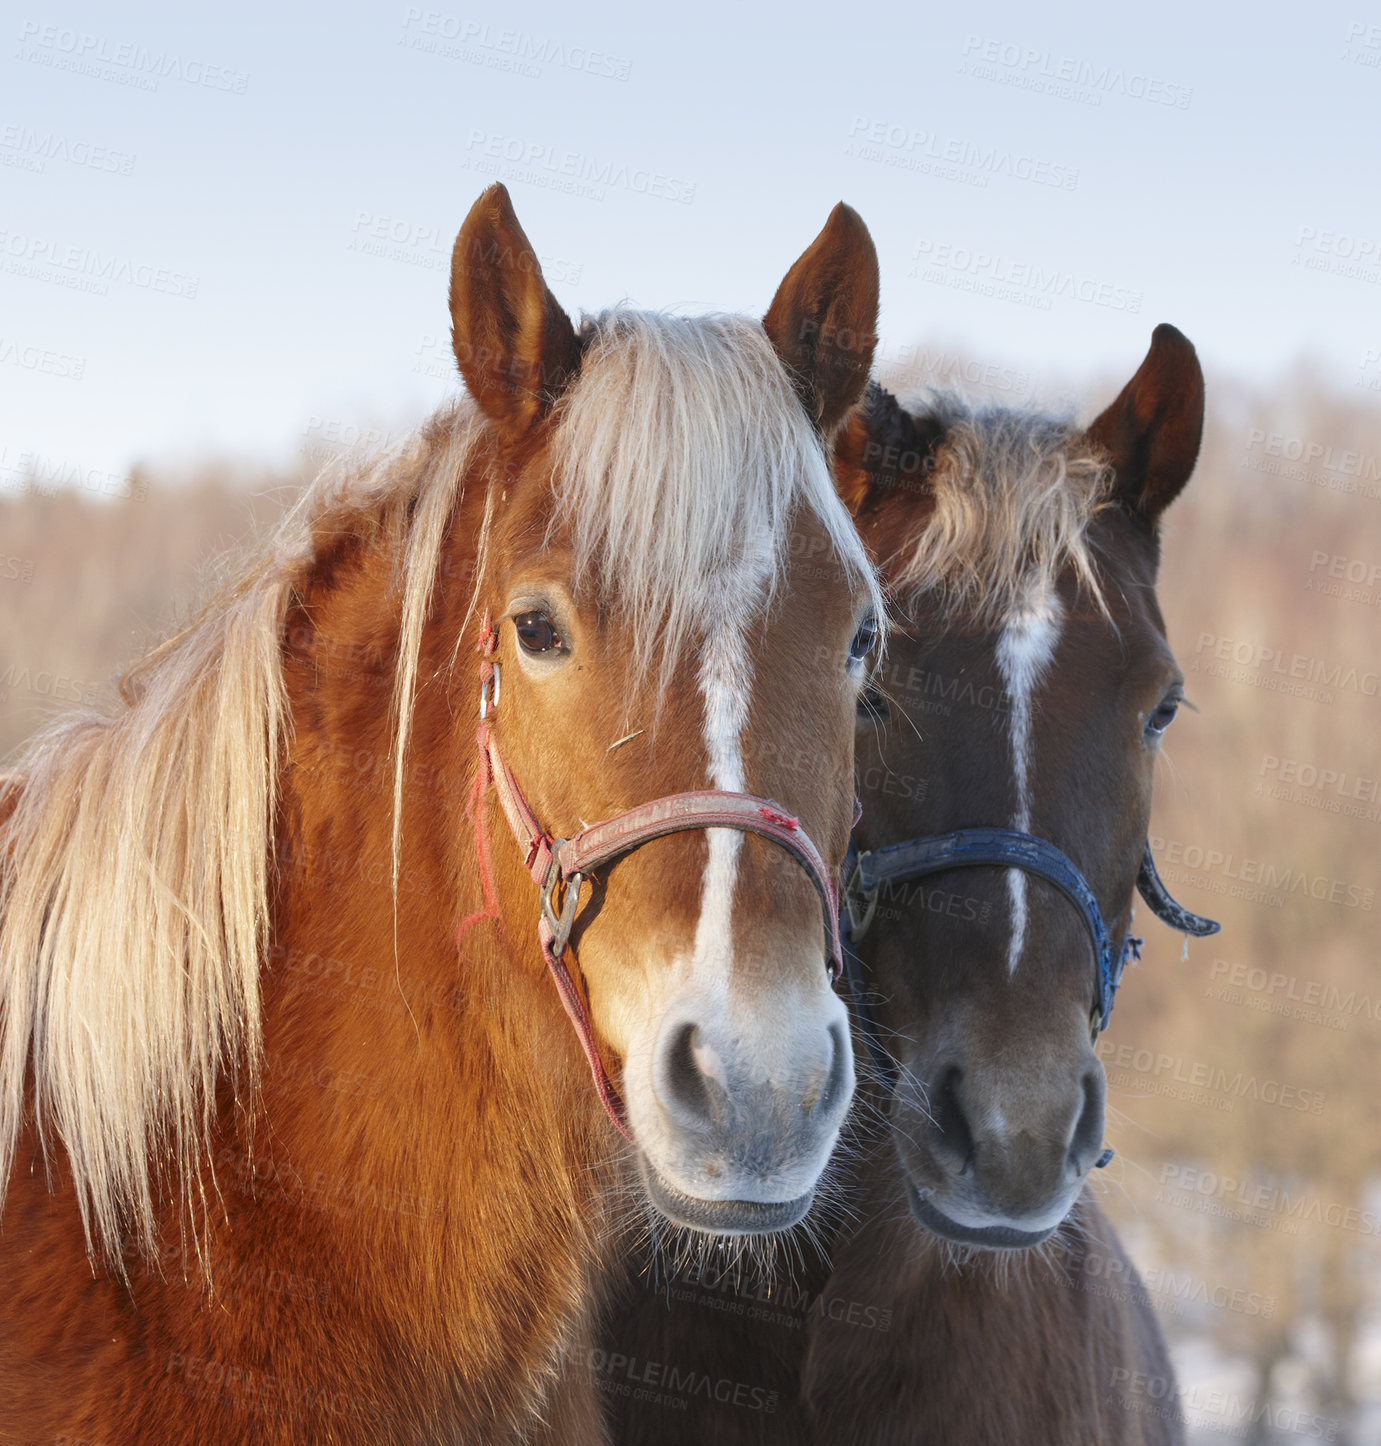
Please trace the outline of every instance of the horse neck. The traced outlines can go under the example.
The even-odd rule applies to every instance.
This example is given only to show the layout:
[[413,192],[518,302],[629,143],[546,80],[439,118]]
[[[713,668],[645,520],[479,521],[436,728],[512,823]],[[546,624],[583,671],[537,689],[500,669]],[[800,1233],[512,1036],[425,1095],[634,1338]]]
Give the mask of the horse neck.
[[[598,1243],[596,1164],[609,1132],[536,946],[536,893],[516,857],[496,871],[516,922],[481,921],[456,946],[456,921],[482,905],[473,828],[465,822],[465,803],[474,775],[471,725],[457,718],[476,701],[464,648],[453,695],[444,684],[465,607],[443,583],[422,643],[417,704],[404,786],[396,907],[392,881],[393,784],[391,690],[400,623],[389,559],[363,549],[325,562],[288,625],[286,673],[294,727],[276,829],[278,876],[270,966],[265,975],[264,1140],[306,1192],[348,1202],[328,1245],[337,1271],[376,1277],[371,1313],[395,1308],[411,1359],[435,1358],[468,1380],[467,1367],[509,1358],[531,1381],[577,1326]],[[439,1303],[419,1317],[418,1299]],[[496,835],[495,851],[517,852]]]
[[[834,1244],[834,1270],[823,1293],[836,1309],[836,1319],[815,1317],[802,1377],[804,1393],[817,1411],[817,1441],[834,1440],[849,1422],[849,1439],[868,1441],[910,1439],[920,1422],[925,1440],[966,1441],[1027,1439],[1065,1443],[1090,1439],[1122,1443],[1141,1437],[1123,1434],[1117,1418],[1125,1414],[1105,1406],[1111,1367],[1151,1368],[1164,1356],[1150,1305],[1111,1224],[1087,1191],[1048,1247],[1014,1256],[949,1246],[914,1222],[904,1202],[903,1178],[891,1149],[869,1150],[856,1164],[849,1195],[858,1216]],[[884,1323],[886,1350],[874,1333],[838,1323],[849,1307]],[[1073,1426],[1100,1419],[1105,1429],[1080,1433]],[[1009,1430],[1008,1416],[1027,1417],[1024,1431]],[[860,1399],[856,1383],[869,1379],[873,1390]]]

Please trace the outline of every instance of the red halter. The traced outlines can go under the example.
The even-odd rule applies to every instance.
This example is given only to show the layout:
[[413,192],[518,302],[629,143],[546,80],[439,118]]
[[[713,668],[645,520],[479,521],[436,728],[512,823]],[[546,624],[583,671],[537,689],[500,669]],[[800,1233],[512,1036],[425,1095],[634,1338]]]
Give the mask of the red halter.
[[[613,1124],[631,1141],[624,1105],[603,1064],[584,999],[564,960],[584,881],[598,868],[656,838],[680,831],[725,827],[758,834],[782,846],[800,863],[821,896],[832,979],[838,979],[842,966],[838,919],[837,882],[829,873],[817,849],[796,818],[771,801],[753,795],[715,790],[699,790],[667,795],[585,828],[567,840],[555,837],[542,827],[517,781],[501,757],[489,721],[498,704],[499,672],[494,657],[499,637],[486,612],[480,634],[481,719],[476,737],[480,761],[471,802],[475,810],[486,909],[461,922],[460,934],[480,917],[499,917],[490,868],[483,816],[484,795],[494,785],[514,839],[524,851],[524,863],[540,890],[539,939],[546,964],[587,1059],[599,1098]],[[556,895],[558,883],[563,891],[558,910]]]

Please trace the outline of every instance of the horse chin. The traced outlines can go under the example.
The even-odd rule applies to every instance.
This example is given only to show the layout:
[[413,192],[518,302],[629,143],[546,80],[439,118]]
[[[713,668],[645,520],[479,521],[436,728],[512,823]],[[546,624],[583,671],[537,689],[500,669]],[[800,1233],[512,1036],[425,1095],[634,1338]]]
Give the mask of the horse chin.
[[1033,1231],[1025,1230],[1009,1225],[973,1226],[953,1219],[931,1202],[931,1192],[920,1190],[908,1177],[907,1196],[912,1216],[925,1230],[950,1243],[981,1249],[998,1250],[1025,1250],[1041,1245],[1057,1231],[1064,1217],[1046,1227]]
[[668,1184],[645,1158],[641,1162],[644,1188],[652,1204],[674,1224],[706,1234],[726,1236],[756,1235],[783,1231],[797,1224],[808,1213],[814,1198],[814,1189],[791,1200],[770,1202],[736,1199],[708,1199],[688,1194]]

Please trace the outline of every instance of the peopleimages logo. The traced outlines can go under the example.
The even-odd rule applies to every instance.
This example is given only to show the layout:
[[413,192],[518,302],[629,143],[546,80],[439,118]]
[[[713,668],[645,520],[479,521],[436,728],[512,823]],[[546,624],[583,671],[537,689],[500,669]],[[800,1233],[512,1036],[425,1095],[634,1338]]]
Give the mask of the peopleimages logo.
[[1215,1107],[1229,1110],[1231,1100],[1242,1099],[1316,1115],[1322,1113],[1326,1099],[1325,1092],[1270,1078],[1261,1078],[1240,1069],[1233,1071],[1207,1061],[1195,1061],[1165,1053],[1100,1039],[1095,1051],[1115,1086],[1140,1093],[1177,1095],[1175,1087],[1222,1097],[1225,1103]]
[[1305,1010],[1334,1015],[1356,1017],[1381,1022],[1381,992],[1374,996],[1331,981],[1304,978],[1236,961],[1215,959],[1208,974],[1211,982],[1220,981],[1240,995],[1257,995],[1272,1005],[1303,1007],[1297,1015]]
[[775,1412],[779,1403],[779,1393],[753,1384],[714,1377],[705,1372],[592,1347],[587,1354],[587,1365],[602,1388],[606,1382],[620,1386],[626,1394],[629,1387],[643,1388],[634,1397],[684,1409],[688,1401],[695,1398],[739,1407],[766,1414]]
[[1211,1306],[1217,1309],[1256,1318],[1273,1319],[1276,1312],[1275,1298],[1245,1287],[1232,1286],[1222,1282],[1212,1283],[1187,1272],[1180,1273],[1165,1267],[1149,1267],[1142,1276],[1146,1288],[1160,1297],[1162,1308],[1171,1303],[1174,1313],[1181,1313],[1184,1306]]
[[1021,398],[1029,397],[1033,391],[1031,373],[997,363],[981,361],[956,351],[930,351],[916,344],[879,344],[875,352],[875,369],[896,390],[898,386],[917,385],[967,387],[1009,393]]
[[115,81],[145,90],[156,90],[160,79],[172,79],[200,87],[241,95],[246,93],[249,75],[197,58],[52,24],[42,25],[32,20],[22,23],[19,40],[29,48],[19,50],[17,58],[59,69]]
[[1248,450],[1259,450],[1266,456],[1307,465],[1314,463],[1341,476],[1381,480],[1381,458],[1358,451],[1311,439],[1267,431],[1261,428],[1251,428],[1248,435]]
[[1350,801],[1381,802],[1381,777],[1374,778],[1353,774],[1344,768],[1321,766],[1308,762],[1267,754],[1263,756],[1259,771],[1261,777],[1270,777],[1282,783],[1336,794],[1339,798]]
[[547,65],[577,73],[623,81],[630,79],[632,60],[588,45],[574,44],[481,20],[409,6],[403,20],[404,40],[411,48],[486,65],[493,68],[538,78]]
[[1048,310],[1057,299],[1078,302],[1136,314],[1142,309],[1143,293],[1125,285],[1027,261],[1009,258],[997,253],[925,238],[915,246],[909,276]]
[[35,345],[26,344],[0,334],[0,364],[71,380],[81,380],[84,376],[87,363],[86,358]]
[[1247,453],[1240,460],[1241,468],[1292,481],[1296,481],[1341,495],[1360,496],[1373,501],[1381,500],[1381,457],[1330,443],[1253,428],[1249,433]]
[[0,162],[41,173],[49,159],[98,171],[131,175],[136,161],[133,154],[83,140],[71,138],[51,131],[37,131],[16,122],[0,126]]
[[671,1293],[674,1300],[704,1304],[750,1319],[796,1328],[812,1318],[878,1331],[889,1330],[892,1320],[892,1309],[839,1296],[813,1295],[802,1285],[769,1280],[745,1281],[734,1268],[719,1268],[708,1260],[689,1263],[675,1279],[685,1284]]
[[72,461],[53,458],[37,452],[21,452],[12,465],[4,452],[0,450],[0,478],[7,478],[9,487],[15,490],[49,497],[61,490],[95,493],[120,500],[146,501],[149,493],[149,482],[143,477],[111,472]]
[[54,239],[0,229],[0,262],[8,273],[49,281],[101,295],[108,294],[112,282],[187,299],[196,299],[199,287],[198,277],[112,253],[107,254],[79,244],[63,244]]
[[1239,1205],[1251,1211],[1267,1212],[1301,1222],[1320,1224],[1366,1236],[1381,1235],[1381,1218],[1373,1210],[1296,1192],[1284,1186],[1246,1181],[1211,1170],[1181,1164],[1167,1163],[1161,1166],[1160,1185],[1180,1193],[1227,1205]]
[[1371,236],[1302,224],[1298,232],[1296,246],[1302,250],[1306,249],[1341,261],[1374,264],[1381,260],[1381,236]]
[[992,175],[1072,191],[1078,187],[1078,169],[1013,148],[978,142],[958,136],[947,136],[883,119],[855,116],[844,155],[929,174],[947,175],[944,167],[954,167],[953,179],[965,179],[984,187]]
[[1103,94],[1116,95],[1187,110],[1194,93],[1192,88],[1117,66],[1056,54],[1039,47],[1023,45],[969,33],[962,47],[963,73],[1087,103],[1100,104]]
[[1174,839],[1168,840],[1152,834],[1147,841],[1162,864],[1162,873],[1168,878],[1183,874],[1194,876],[1198,886],[1235,896],[1235,891],[1213,881],[1226,881],[1281,895],[1301,894],[1320,902],[1326,902],[1371,912],[1376,892],[1373,887],[1313,874],[1291,865],[1282,865],[1271,860],[1237,855],[1232,852]]
[[1191,1384],[1181,1389],[1172,1377],[1117,1366],[1111,1372],[1111,1398],[1123,1408],[1174,1419],[1182,1415],[1190,1424],[1234,1438],[1246,1438],[1253,1428],[1265,1423],[1276,1432],[1286,1432],[1310,1439],[1336,1441],[1341,1425],[1340,1420],[1272,1402],[1266,1399]]
[[635,193],[686,204],[693,203],[696,183],[646,167],[632,166],[606,158],[599,158],[546,143],[508,136],[480,129],[471,129],[465,147],[478,158],[494,162],[503,162],[526,171],[575,184],[626,189]]
[[91,708],[99,699],[100,685],[41,668],[33,669],[28,666],[8,663],[0,674],[0,702],[6,702],[14,692],[36,695],[59,701],[81,703]]
[[1381,694],[1381,671],[1307,654],[1287,654],[1283,648],[1203,631],[1197,641],[1191,670],[1217,676],[1232,676],[1222,665],[1233,665],[1252,674],[1321,687],[1326,690],[1348,692],[1374,698]]

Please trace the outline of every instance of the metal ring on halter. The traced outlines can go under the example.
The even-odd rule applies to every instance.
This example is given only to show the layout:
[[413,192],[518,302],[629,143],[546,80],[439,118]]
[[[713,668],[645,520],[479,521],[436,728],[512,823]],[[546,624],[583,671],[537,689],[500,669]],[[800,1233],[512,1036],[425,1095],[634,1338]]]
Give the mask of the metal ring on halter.
[[496,662],[492,664],[493,695],[491,700],[488,693],[489,683],[487,679],[482,679],[480,687],[480,716],[481,720],[485,719],[490,709],[497,709],[499,701],[501,684],[501,676],[500,665]]
[[561,874],[559,852],[564,839],[553,841],[551,864],[540,890],[540,914],[552,935],[550,949],[553,956],[559,959],[565,951],[578,907],[584,877],[577,872],[565,880],[565,890],[559,917],[553,906],[554,891]]
[[864,889],[862,882],[865,860],[871,856],[868,852],[856,854],[850,844],[850,860],[846,860],[846,876],[843,881],[842,896],[849,922],[849,937],[855,944],[861,940],[873,919],[878,904],[878,889]]

